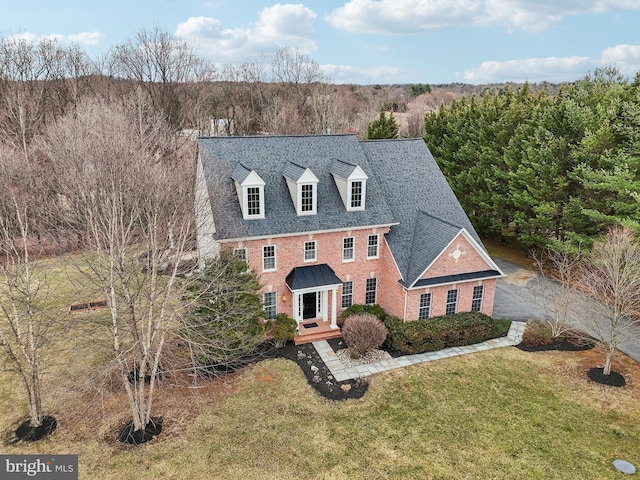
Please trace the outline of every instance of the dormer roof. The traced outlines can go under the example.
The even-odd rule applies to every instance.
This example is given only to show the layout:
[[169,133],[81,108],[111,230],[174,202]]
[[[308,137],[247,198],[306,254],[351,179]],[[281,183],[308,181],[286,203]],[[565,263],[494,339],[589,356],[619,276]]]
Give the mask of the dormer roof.
[[283,172],[283,176],[288,179],[296,183],[317,183],[318,179],[311,170],[310,168],[306,167],[294,162],[287,162],[284,168]]
[[[230,219],[217,224],[216,240],[239,238],[279,236],[295,233],[394,225],[394,217],[380,188],[374,178],[367,179],[366,210],[354,212],[347,212],[331,175],[330,169],[333,158],[349,159],[368,173],[371,169],[361,147],[360,143],[354,135],[306,135],[296,136],[198,137],[198,150],[203,166],[206,181],[212,185],[209,191],[214,191],[220,171],[232,172],[226,182],[242,181],[247,178],[249,166],[257,173],[264,182],[265,216],[263,220],[243,220],[239,202],[211,202],[214,218]],[[298,215],[286,180],[298,183],[312,183],[317,179],[317,210],[315,215]]]
[[331,163],[330,171],[333,176],[341,178],[345,180],[365,180],[369,178],[364,171],[359,165],[340,159],[334,158]]
[[261,178],[255,170],[245,164],[241,162],[242,163],[238,163],[231,176],[233,180],[242,186],[264,186],[265,184],[264,180]]

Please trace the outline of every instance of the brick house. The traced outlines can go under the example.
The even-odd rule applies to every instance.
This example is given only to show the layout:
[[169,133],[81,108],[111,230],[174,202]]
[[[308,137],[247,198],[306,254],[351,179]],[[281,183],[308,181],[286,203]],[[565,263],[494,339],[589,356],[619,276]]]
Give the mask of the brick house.
[[259,273],[263,286],[264,311],[269,318],[283,311],[296,320],[300,328],[296,343],[340,336],[338,321],[341,311],[353,303],[378,304],[391,314],[410,321],[461,311],[479,310],[491,316],[496,282],[503,274],[487,253],[481,241],[422,139],[360,141],[353,135],[320,135],[312,136],[198,137],[196,204],[199,257],[201,261],[216,254],[223,247],[231,248]]

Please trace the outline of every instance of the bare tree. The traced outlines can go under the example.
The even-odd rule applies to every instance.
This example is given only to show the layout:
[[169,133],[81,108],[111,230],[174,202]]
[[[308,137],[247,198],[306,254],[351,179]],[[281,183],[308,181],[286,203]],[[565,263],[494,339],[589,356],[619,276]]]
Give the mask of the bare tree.
[[65,117],[48,131],[46,149],[54,167],[53,181],[62,201],[58,201],[65,228],[76,230],[83,236],[86,250],[71,257],[70,261],[84,277],[101,291],[107,300],[110,314],[109,328],[113,362],[118,368],[131,407],[133,431],[142,431],[152,423],[153,398],[167,336],[174,329],[183,306],[182,297],[186,283],[179,277],[185,266],[193,230],[193,173],[189,163],[168,155],[173,135],[162,120],[147,112],[141,113],[139,102],[134,109],[94,101],[81,104],[76,113]]
[[12,371],[16,373],[23,387],[29,411],[29,426],[33,428],[40,427],[45,419],[42,403],[42,374],[47,361],[46,352],[50,342],[49,334],[52,321],[48,309],[49,285],[45,269],[36,261],[33,249],[37,250],[37,243],[32,233],[41,220],[37,211],[40,202],[37,177],[39,173],[37,167],[28,163],[21,153],[2,147],[0,151],[0,190],[2,194],[0,201],[0,298],[0,344]]
[[532,254],[534,260],[533,265],[539,274],[534,281],[528,284],[532,291],[536,302],[545,310],[550,312],[551,318],[546,319],[553,338],[558,338],[577,328],[572,320],[577,311],[576,294],[574,283],[581,259],[581,252],[572,252],[565,248],[553,248],[549,247],[536,254]]
[[637,335],[637,329],[640,324],[640,244],[632,231],[624,227],[614,227],[600,240],[595,242],[591,252],[584,258],[578,278],[581,289],[596,300],[596,304],[585,313],[596,336],[603,343],[606,354],[603,375],[611,374],[611,361],[621,339]]
[[0,138],[6,142],[21,148],[28,160],[31,154],[30,145],[37,134],[41,133],[48,118],[53,116],[55,109],[51,109],[53,80],[64,79],[64,51],[55,40],[42,39],[35,43],[19,37],[0,37]]
[[149,94],[152,99],[154,107],[163,114],[166,121],[175,129],[179,129],[183,125],[178,89],[179,85],[188,82],[207,81],[212,79],[214,68],[196,54],[194,46],[185,41],[179,40],[165,30],[159,27],[140,30],[133,39],[129,39],[124,43],[115,47],[111,54],[112,67],[119,76],[137,81]]

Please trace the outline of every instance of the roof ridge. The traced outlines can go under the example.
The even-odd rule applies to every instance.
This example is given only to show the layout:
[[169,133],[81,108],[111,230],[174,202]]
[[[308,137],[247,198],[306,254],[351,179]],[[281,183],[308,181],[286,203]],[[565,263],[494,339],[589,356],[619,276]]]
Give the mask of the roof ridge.
[[417,209],[417,213],[421,213],[429,217],[451,226],[459,229],[462,230],[465,228],[461,226],[453,223],[449,221],[443,219],[437,216],[431,214],[421,209]]

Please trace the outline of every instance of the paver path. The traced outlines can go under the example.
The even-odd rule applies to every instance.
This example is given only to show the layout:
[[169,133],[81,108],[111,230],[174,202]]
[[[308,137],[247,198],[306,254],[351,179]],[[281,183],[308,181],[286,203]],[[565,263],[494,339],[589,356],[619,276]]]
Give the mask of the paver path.
[[362,377],[389,370],[465,354],[473,353],[494,348],[516,345],[520,343],[525,326],[525,322],[512,322],[507,336],[467,346],[446,348],[439,351],[398,357],[394,358],[387,354],[388,357],[373,363],[360,365],[353,367],[346,367],[337,356],[327,341],[321,341],[313,343],[321,358],[337,382]]

